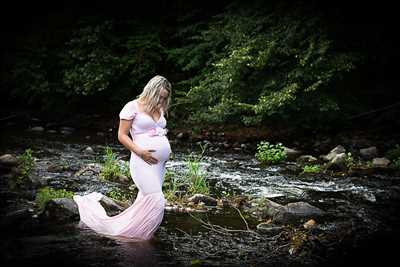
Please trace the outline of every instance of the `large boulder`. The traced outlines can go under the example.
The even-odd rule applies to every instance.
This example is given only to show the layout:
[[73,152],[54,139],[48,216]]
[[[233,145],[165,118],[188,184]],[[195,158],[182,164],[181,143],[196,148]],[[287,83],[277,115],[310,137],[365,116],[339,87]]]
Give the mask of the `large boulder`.
[[277,214],[276,215],[273,219],[275,222],[284,223],[294,223],[302,219],[313,218],[315,218],[320,217],[324,215],[324,211],[320,209],[305,202],[293,202],[295,203],[290,203],[284,206],[284,209]]
[[305,202],[296,202],[290,203],[286,205],[282,205],[267,199],[261,206],[261,214],[260,214],[262,218],[270,218],[275,223],[280,223],[284,224],[291,223],[295,223],[302,219],[315,218],[322,216],[326,213],[320,209]]
[[339,154],[338,154],[331,160],[327,164],[326,168],[332,170],[346,170],[346,155],[345,153],[341,153]]
[[74,221],[79,220],[79,211],[77,205],[73,199],[67,198],[55,198],[57,199],[52,199],[47,202],[44,208],[44,210],[40,213],[40,217],[45,220],[50,222],[65,223]]
[[341,145],[338,145],[327,154],[328,155],[321,156],[322,159],[326,161],[330,161],[335,158],[338,154],[345,153],[346,153],[346,149]]

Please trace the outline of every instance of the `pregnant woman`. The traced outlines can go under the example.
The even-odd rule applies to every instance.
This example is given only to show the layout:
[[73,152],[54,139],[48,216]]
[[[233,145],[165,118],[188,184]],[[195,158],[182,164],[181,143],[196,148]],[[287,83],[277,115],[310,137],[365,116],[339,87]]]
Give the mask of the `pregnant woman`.
[[157,75],[149,81],[138,98],[127,103],[122,109],[119,115],[120,120],[118,134],[118,140],[131,152],[130,159],[130,170],[133,180],[139,191],[136,199],[132,205],[119,214],[109,217],[99,202],[103,195],[96,192],[83,196],[76,195],[73,197],[78,206],[81,222],[97,232],[106,235],[115,236],[139,240],[149,240],[161,224],[164,214],[165,199],[162,190],[162,186],[164,179],[166,162],[169,158],[172,149],[166,136],[166,120],[164,116],[168,109],[171,95],[171,84],[166,78]]

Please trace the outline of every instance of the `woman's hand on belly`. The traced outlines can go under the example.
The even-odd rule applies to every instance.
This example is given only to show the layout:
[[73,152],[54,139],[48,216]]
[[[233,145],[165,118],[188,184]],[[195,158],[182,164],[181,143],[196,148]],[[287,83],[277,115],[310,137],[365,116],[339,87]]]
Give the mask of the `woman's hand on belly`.
[[141,157],[146,163],[151,164],[157,164],[158,162],[158,160],[154,157],[152,156],[152,152],[156,152],[156,150],[152,149],[148,149],[150,150],[143,150],[139,153],[139,157]]

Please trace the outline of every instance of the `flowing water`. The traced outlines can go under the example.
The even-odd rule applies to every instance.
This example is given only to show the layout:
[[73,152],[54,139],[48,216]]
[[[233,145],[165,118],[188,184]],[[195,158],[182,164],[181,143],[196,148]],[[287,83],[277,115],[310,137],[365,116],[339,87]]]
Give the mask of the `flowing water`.
[[[381,175],[358,177],[331,177],[326,175],[314,176],[297,175],[289,171],[293,163],[289,163],[265,168],[260,166],[253,155],[239,152],[220,152],[210,153],[206,152],[200,164],[201,171],[205,173],[211,188],[211,194],[217,197],[225,195],[245,195],[251,198],[267,198],[282,204],[297,201],[307,202],[333,214],[343,214],[343,218],[354,218],[367,225],[366,230],[398,226],[398,220],[394,214],[398,209],[398,203],[400,188],[399,178]],[[6,266],[16,264],[41,266],[45,265],[80,266],[172,266],[183,265],[182,259],[173,257],[172,251],[176,249],[176,235],[184,233],[195,234],[208,231],[186,213],[166,212],[164,220],[156,237],[148,242],[135,243],[112,239],[97,234],[88,229],[82,228],[76,223],[57,225],[40,224],[33,219],[21,229],[2,229],[6,238],[1,247]],[[55,188],[63,188],[81,194],[97,191],[104,194],[116,189],[132,193],[133,184],[122,184],[101,180],[95,170],[99,170],[105,147],[111,147],[122,163],[129,160],[129,154],[123,146],[117,143],[112,135],[85,137],[91,133],[72,134],[63,136],[41,133],[3,131],[0,154],[10,153],[18,155],[28,148],[32,148],[35,161],[34,176],[39,177],[40,183]],[[200,216],[215,224],[234,229],[243,229],[243,220],[231,209],[215,209]],[[179,176],[185,172],[187,167],[186,160],[190,152],[198,149],[173,140],[172,145],[174,156],[167,164],[167,169]],[[17,198],[10,198],[2,211],[9,212],[18,208]],[[255,219],[249,218],[249,225],[254,229],[257,223]],[[95,153],[85,152],[88,145]],[[2,188],[2,197],[6,197],[8,193]],[[224,264],[224,259],[220,258],[215,261]],[[328,228],[333,225],[328,222],[324,226]]]

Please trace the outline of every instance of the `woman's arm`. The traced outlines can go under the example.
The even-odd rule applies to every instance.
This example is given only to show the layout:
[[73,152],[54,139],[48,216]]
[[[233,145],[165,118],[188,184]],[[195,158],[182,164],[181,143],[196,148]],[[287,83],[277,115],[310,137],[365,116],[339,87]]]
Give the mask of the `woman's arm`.
[[134,152],[135,153],[139,156],[141,156],[141,150],[131,139],[128,135],[132,124],[132,120],[127,120],[121,119],[120,122],[118,132],[118,139],[121,144],[130,151]]
[[120,119],[119,127],[118,132],[118,139],[121,144],[130,151],[134,152],[135,153],[145,161],[150,164],[155,164],[159,161],[156,159],[151,156],[151,152],[154,152],[154,150],[144,150],[134,143],[128,135],[132,124],[132,120],[130,120]]

